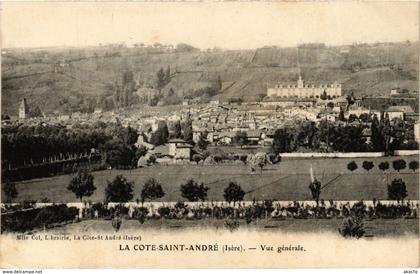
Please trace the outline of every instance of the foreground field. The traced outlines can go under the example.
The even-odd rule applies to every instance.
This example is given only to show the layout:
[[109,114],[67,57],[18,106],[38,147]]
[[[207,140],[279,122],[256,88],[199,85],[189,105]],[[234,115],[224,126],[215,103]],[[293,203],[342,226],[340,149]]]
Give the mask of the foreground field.
[[[265,219],[247,224],[243,220],[239,220],[239,229],[261,230],[266,231],[299,232],[314,232],[319,233],[332,232],[338,234],[338,230],[342,225],[344,219],[287,219],[283,220],[269,219]],[[124,232],[136,230],[138,231],[145,230],[169,230],[214,228],[217,230],[229,230],[225,224],[225,220],[207,219],[202,221],[174,220],[148,220],[143,224],[136,220],[123,220],[119,233],[124,234]],[[365,237],[401,236],[408,235],[418,235],[419,232],[418,219],[377,219],[373,220],[366,220],[364,224],[366,232]],[[107,233],[111,233],[115,232],[110,221],[104,220],[89,220],[58,227],[48,230],[48,232],[55,233],[85,234],[102,232]]]
[[[255,199],[260,200],[268,199],[283,200],[311,200],[308,185],[310,181],[309,169],[312,164],[316,176],[322,183],[321,198],[339,200],[356,200],[387,199],[387,182],[391,182],[395,178],[402,178],[405,182],[407,187],[408,199],[419,199],[419,174],[406,169],[398,173],[392,169],[385,175],[376,167],[380,162],[385,161],[391,162],[402,157],[386,157],[371,159],[354,159],[360,168],[353,172],[347,171],[347,164],[352,159],[307,159],[285,160],[278,164],[266,166],[262,172],[251,173],[249,167],[240,164],[236,165],[223,165],[205,166],[192,164],[188,165],[166,166],[159,165],[133,170],[110,170],[94,172],[96,191],[91,197],[84,199],[94,202],[100,202],[104,200],[104,191],[108,181],[112,180],[117,174],[122,174],[130,180],[134,181],[134,200],[139,198],[142,186],[149,178],[153,177],[161,183],[166,194],[160,201],[183,201],[179,188],[189,177],[202,182],[209,187],[208,200],[223,200],[223,189],[232,181],[239,183],[246,193],[245,200]],[[13,201],[35,200],[39,201],[44,198],[48,198],[52,202],[78,202],[74,194],[66,189],[66,187],[73,175],[63,175],[54,177],[30,180],[16,183],[19,196]],[[376,166],[369,172],[363,170],[361,166],[364,160],[372,160]],[[403,158],[408,162],[418,158],[415,156]]]

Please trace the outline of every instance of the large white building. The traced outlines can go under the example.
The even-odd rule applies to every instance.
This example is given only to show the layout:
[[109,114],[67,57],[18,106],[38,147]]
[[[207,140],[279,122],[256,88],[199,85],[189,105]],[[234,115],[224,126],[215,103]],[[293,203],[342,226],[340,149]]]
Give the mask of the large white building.
[[278,84],[274,87],[267,89],[267,96],[272,97],[291,98],[289,97],[302,98],[320,98],[323,93],[332,98],[340,97],[342,94],[342,89],[341,85],[336,82],[334,84],[326,85],[323,84],[315,86],[316,85],[305,85],[300,75],[296,85],[282,85]]

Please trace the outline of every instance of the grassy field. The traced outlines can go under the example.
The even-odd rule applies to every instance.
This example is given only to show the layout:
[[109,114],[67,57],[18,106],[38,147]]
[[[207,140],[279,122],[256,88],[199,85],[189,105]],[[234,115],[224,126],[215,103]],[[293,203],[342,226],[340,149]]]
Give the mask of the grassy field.
[[[232,181],[239,183],[246,193],[245,200],[257,199],[294,200],[310,200],[311,196],[308,187],[310,181],[309,170],[311,163],[316,176],[322,182],[321,198],[339,200],[356,200],[387,199],[387,182],[391,182],[395,178],[402,178],[405,182],[407,187],[408,199],[419,199],[419,174],[405,168],[399,173],[391,169],[386,175],[376,167],[380,162],[385,161],[391,162],[402,157],[387,157],[389,158],[361,159],[354,159],[360,168],[353,172],[347,171],[347,164],[353,159],[309,159],[285,160],[275,165],[267,165],[262,172],[251,173],[249,167],[241,164],[235,165],[223,165],[205,166],[193,164],[189,165],[164,166],[159,165],[133,170],[110,170],[94,172],[96,191],[91,197],[84,199],[96,202],[104,201],[104,191],[108,181],[112,180],[117,174],[121,174],[134,182],[134,200],[140,197],[141,187],[151,176],[161,183],[166,194],[160,201],[182,201],[180,185],[186,182],[188,177],[202,182],[209,187],[208,200],[223,200],[223,189]],[[16,183],[19,195],[13,202],[21,202],[25,200],[39,200],[47,198],[52,202],[78,202],[74,194],[65,189],[73,175],[64,175],[53,177],[29,180]],[[372,160],[375,166],[369,173],[361,167],[364,160]],[[408,162],[418,158],[415,156],[403,157]]]
[[[288,219],[282,220],[268,219],[264,219],[248,224],[243,220],[239,220],[239,229],[247,229],[261,231],[303,232],[329,232],[338,233],[338,229],[342,226],[343,219]],[[143,224],[136,220],[123,220],[119,233],[136,230],[143,230],[152,229],[153,231],[160,230],[174,230],[187,229],[214,228],[217,230],[228,230],[225,224],[225,220],[206,219],[201,221],[183,220],[148,220]],[[365,236],[372,237],[415,235],[419,233],[418,226],[418,219],[377,219],[373,220],[367,220],[363,223],[366,231]],[[109,220],[88,220],[81,222],[53,228],[48,231],[54,233],[66,233],[77,234],[81,233],[85,234],[102,232],[111,234],[114,230]]]

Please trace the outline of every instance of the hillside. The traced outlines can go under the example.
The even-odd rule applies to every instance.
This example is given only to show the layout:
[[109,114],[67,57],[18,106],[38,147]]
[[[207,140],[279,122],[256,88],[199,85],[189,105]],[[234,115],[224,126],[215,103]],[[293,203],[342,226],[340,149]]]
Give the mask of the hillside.
[[388,94],[390,89],[397,87],[410,90],[418,90],[418,67],[419,43],[385,43],[368,45],[364,44],[332,47],[304,45],[297,48],[284,48],[270,47],[253,50],[212,50],[202,51],[192,48],[188,48],[181,50],[163,46],[137,47],[109,46],[78,48],[6,49],[2,51],[2,112],[16,116],[19,103],[24,96],[31,105],[38,105],[46,114],[55,111],[63,113],[100,106],[101,99],[112,96],[115,82],[121,80],[123,71],[133,71],[136,88],[147,87],[156,87],[156,75],[159,69],[169,67],[171,74],[170,81],[162,90],[164,95],[171,89],[181,98],[187,94],[193,94],[196,90],[210,86],[220,76],[222,83],[221,91],[213,97],[222,100],[239,97],[245,100],[255,100],[265,94],[267,85],[273,85],[277,82],[288,82],[297,80],[300,68],[303,79],[311,83],[331,83],[335,81],[342,83],[345,94],[353,92],[357,95],[381,95]]

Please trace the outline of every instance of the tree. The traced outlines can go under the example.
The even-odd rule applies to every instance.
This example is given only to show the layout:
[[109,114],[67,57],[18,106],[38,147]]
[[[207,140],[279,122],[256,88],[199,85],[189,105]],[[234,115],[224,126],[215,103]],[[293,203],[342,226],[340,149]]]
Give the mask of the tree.
[[374,163],[371,161],[363,161],[362,166],[365,170],[369,172],[374,166]]
[[10,202],[15,198],[16,198],[18,194],[15,184],[7,180],[3,185],[3,191],[6,197],[6,201],[9,202]]
[[71,191],[75,194],[76,198],[80,199],[80,202],[82,202],[82,198],[86,196],[86,197],[90,197],[94,192],[97,189],[94,185],[94,176],[86,170],[79,170],[76,176],[73,177],[69,183],[70,184],[66,188]]
[[167,83],[166,79],[166,75],[163,69],[164,68],[160,68],[158,72],[157,73],[156,78],[157,76],[157,89],[159,89],[159,90],[163,88],[166,84]]
[[263,168],[267,163],[267,157],[266,153],[265,153],[260,152],[253,155],[251,154],[249,155],[247,161],[251,168],[254,169],[257,167],[259,167],[261,172],[262,172]]
[[188,119],[185,122],[183,132],[184,139],[187,143],[192,144],[193,144],[193,135],[192,124],[192,120],[190,118],[186,118]]
[[197,142],[197,146],[202,150],[206,150],[209,142],[207,140],[207,134],[203,133],[199,135],[199,138]]
[[355,161],[351,161],[353,162],[348,163],[347,168],[349,170],[352,172],[358,168],[357,163],[356,165]]
[[318,205],[321,192],[321,182],[320,182],[316,179],[314,179],[314,181],[310,183],[309,188],[311,192],[312,196],[312,198],[316,201],[317,207]]
[[182,131],[180,122],[179,120],[175,122],[174,129],[174,138],[181,138],[182,134],[181,131]]
[[238,145],[242,146],[247,144],[247,138],[248,140],[247,132],[245,131],[238,131],[235,134],[234,138],[233,136],[233,142]]
[[369,114],[367,113],[363,113],[359,115],[359,120],[365,123],[370,122],[372,121]]
[[105,198],[106,202],[115,202],[122,203],[130,201],[133,197],[133,182],[129,182],[125,177],[121,175],[117,175],[112,182],[108,182],[108,184],[105,190]]
[[350,114],[348,118],[348,122],[351,123],[359,119],[357,117],[355,114]]
[[384,172],[389,169],[389,163],[387,162],[381,162],[378,166],[380,170],[382,170]]
[[272,151],[275,153],[291,152],[292,151],[291,146],[291,141],[293,136],[291,136],[291,135],[286,128],[282,128],[276,130],[273,137],[273,142]]
[[158,123],[158,127],[156,131],[152,133],[151,139],[150,142],[151,143],[156,146],[162,145],[168,142],[169,133],[167,123],[164,121],[159,121]]
[[394,179],[390,185],[389,183],[387,187],[388,189],[388,198],[392,200],[397,200],[398,204],[401,200],[401,203],[407,196],[407,192],[405,182],[401,179]]
[[134,146],[125,144],[121,139],[116,137],[113,139],[108,141],[103,145],[102,149],[105,155],[105,162],[113,168],[125,168],[129,167],[129,168],[133,167],[134,160],[136,157],[136,151]]
[[157,199],[162,198],[165,194],[162,187],[155,178],[150,178],[145,184],[142,189],[141,193],[141,197],[142,205],[146,199],[153,200]]
[[207,191],[210,189],[207,187],[203,185],[205,184],[195,182],[194,180],[190,178],[187,182],[186,184],[182,184],[180,187],[182,197],[187,199],[187,200],[191,202],[195,202],[201,200],[201,201],[205,201],[207,197]]
[[344,111],[342,110],[340,110],[338,119],[340,120],[338,121],[343,121],[344,122],[346,120],[344,115]]
[[414,172],[419,168],[419,164],[418,161],[414,160],[409,163],[409,168]]
[[328,98],[327,95],[326,91],[324,90],[325,91],[321,94],[320,99],[322,100],[326,100]]
[[229,203],[233,202],[235,205],[235,202],[243,200],[245,193],[239,185],[235,182],[230,182],[228,186],[224,189],[224,199]]
[[398,170],[396,171],[401,172],[399,171],[406,168],[406,164],[405,160],[401,159],[397,159],[399,160],[394,160],[392,163],[394,170]]
[[[170,67],[168,64],[165,74],[165,85],[169,83],[171,79],[171,74]],[[172,91],[173,93],[173,90]]]
[[385,137],[384,135],[382,121],[380,123],[377,116],[375,114],[372,119],[371,130],[372,134],[371,135],[371,139],[374,151],[384,151],[386,146],[385,141]]
[[192,160],[198,164],[203,158],[202,157],[200,154],[195,154],[192,156]]
[[221,91],[222,87],[222,81],[220,75],[218,75],[215,86],[215,88],[217,91],[217,92]]

